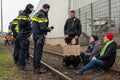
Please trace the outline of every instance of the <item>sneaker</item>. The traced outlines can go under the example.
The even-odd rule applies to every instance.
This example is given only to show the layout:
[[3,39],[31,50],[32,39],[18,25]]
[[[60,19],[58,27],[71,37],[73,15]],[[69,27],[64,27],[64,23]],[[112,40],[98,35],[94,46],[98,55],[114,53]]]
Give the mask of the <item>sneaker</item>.
[[101,74],[105,72],[104,70],[99,70],[93,73],[90,74],[94,75],[98,75]]
[[46,70],[44,69],[35,69],[34,72],[38,74],[41,74],[46,72]]
[[81,75],[83,74],[83,72],[80,72],[79,70],[74,72],[76,73],[74,74]]
[[99,74],[104,73],[106,71],[102,70],[100,70],[95,73]]

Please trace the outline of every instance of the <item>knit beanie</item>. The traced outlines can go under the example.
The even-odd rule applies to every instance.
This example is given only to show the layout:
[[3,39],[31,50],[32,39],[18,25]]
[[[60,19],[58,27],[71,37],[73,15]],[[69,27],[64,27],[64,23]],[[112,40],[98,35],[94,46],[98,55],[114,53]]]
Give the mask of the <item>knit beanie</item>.
[[92,35],[92,36],[96,42],[98,40],[98,36],[96,35]]
[[113,40],[113,36],[114,37],[112,33],[110,32],[108,33],[105,34],[105,35],[109,40]]

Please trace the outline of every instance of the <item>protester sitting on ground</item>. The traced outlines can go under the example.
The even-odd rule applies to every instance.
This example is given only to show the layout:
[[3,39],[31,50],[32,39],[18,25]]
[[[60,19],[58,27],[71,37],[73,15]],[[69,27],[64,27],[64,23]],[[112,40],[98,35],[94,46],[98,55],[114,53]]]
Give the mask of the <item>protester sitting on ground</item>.
[[98,36],[95,35],[91,35],[90,40],[89,38],[89,42],[90,44],[85,52],[81,52],[80,54],[81,60],[83,63],[83,65],[85,65],[89,63],[89,57],[92,57],[96,55],[100,50],[100,48],[98,42]]
[[107,33],[106,35],[105,33],[104,40],[104,45],[101,49],[101,50],[98,55],[95,56],[91,58],[90,62],[85,66],[77,71],[75,72],[78,76],[79,75],[92,68],[96,68],[94,69],[98,72],[104,71],[110,68],[110,66],[111,68],[114,63],[116,58],[116,56],[117,44],[116,43],[113,39],[113,34],[111,33]]

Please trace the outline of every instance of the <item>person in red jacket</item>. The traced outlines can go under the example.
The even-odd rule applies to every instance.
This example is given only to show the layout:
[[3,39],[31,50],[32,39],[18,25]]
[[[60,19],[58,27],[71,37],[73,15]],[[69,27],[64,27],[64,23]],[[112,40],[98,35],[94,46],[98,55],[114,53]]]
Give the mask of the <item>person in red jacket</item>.
[[7,33],[6,35],[5,38],[5,46],[9,45],[10,46],[9,40],[10,42],[10,37]]

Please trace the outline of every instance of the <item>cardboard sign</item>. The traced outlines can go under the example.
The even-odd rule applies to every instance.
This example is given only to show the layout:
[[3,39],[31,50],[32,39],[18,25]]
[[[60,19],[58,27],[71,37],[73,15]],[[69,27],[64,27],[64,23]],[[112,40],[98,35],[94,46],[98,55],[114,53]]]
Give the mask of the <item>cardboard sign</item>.
[[67,56],[73,55],[77,56],[80,55],[80,45],[66,45],[68,46],[64,46],[63,50],[63,54]]

